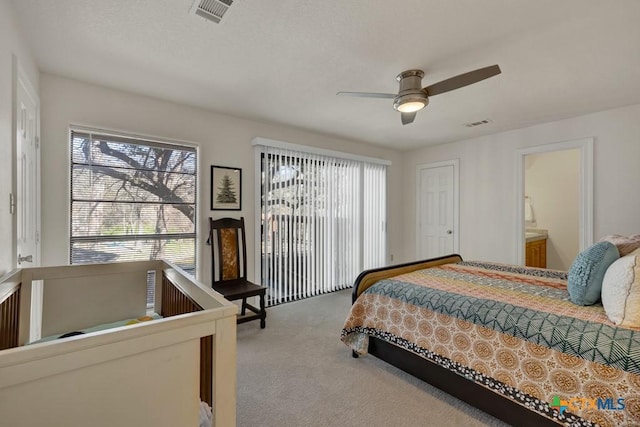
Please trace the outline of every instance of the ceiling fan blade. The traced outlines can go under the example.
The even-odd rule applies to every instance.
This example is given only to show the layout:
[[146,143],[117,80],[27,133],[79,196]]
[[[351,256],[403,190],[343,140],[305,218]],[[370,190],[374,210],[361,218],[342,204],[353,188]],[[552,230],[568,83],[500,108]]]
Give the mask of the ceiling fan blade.
[[481,81],[501,73],[501,71],[498,65],[493,65],[455,76],[431,85],[424,88],[428,96],[432,96],[453,90]]
[[380,93],[355,92],[339,92],[335,95],[342,95],[359,97],[374,98],[394,99],[397,95],[396,94]]
[[414,112],[410,113],[401,113],[401,118],[403,126],[404,125],[412,123],[414,121],[417,112]]

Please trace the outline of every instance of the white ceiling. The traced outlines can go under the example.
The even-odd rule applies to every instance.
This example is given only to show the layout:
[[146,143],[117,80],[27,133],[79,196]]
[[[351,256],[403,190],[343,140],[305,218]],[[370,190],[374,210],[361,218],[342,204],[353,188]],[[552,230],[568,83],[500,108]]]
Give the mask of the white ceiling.
[[[247,118],[278,123],[402,150],[474,137],[640,102],[640,1],[636,0],[322,0],[236,0],[219,25],[189,13],[193,0],[10,0],[42,71]],[[334,95],[339,91],[397,92],[396,74],[414,67],[425,71],[424,86],[467,71],[499,63],[503,74],[458,90],[435,96],[412,124],[402,126],[391,100],[341,97]],[[490,119],[488,124],[468,129],[464,123]]]

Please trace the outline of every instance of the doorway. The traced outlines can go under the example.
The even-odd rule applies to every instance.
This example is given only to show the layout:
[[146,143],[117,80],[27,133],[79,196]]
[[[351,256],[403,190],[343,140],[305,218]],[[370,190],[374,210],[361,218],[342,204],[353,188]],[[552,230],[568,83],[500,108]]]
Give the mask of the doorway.
[[578,149],[571,149],[540,153],[533,153],[525,155],[525,244],[526,260],[525,265],[568,271],[579,250],[578,224],[579,220],[579,185],[580,153]]
[[427,259],[459,252],[458,224],[459,212],[459,186],[458,182],[459,172],[459,160],[455,160],[426,164],[417,166],[416,225],[417,234],[416,249],[417,259]]
[[[517,185],[516,198],[516,264],[525,265],[526,231],[548,232],[548,239],[557,239],[551,244],[547,244],[552,260],[546,267],[567,271],[576,254],[591,245],[593,241],[593,138],[582,139],[549,144],[518,150],[516,158],[516,181]],[[561,192],[573,191],[567,187],[559,188],[559,177],[563,173],[555,163],[570,162],[575,158],[576,166],[577,194],[569,196]],[[577,248],[571,248],[570,228],[577,225]],[[556,220],[551,218],[554,212],[563,212],[568,214]],[[550,183],[544,173],[554,174],[555,169],[555,183]],[[553,187],[558,191],[544,191],[544,186]],[[530,171],[529,182],[527,178],[527,171]],[[564,206],[570,202],[575,206]],[[527,192],[536,192],[535,196]],[[571,211],[577,212],[572,217]]]
[[[15,170],[14,189],[11,195],[11,211],[14,217],[13,226],[15,236],[14,263],[19,268],[39,266],[41,253],[40,232],[40,135],[39,113],[40,101],[36,91],[14,57],[13,65],[14,79],[14,98],[13,126],[15,139],[14,144],[14,160]],[[30,340],[40,339],[41,331],[43,295],[43,285],[41,280],[33,280],[31,288],[31,298],[30,329],[29,334]]]
[[16,242],[15,255],[17,268],[40,266],[40,151],[39,128],[39,99],[32,85],[17,63],[15,69],[17,76],[15,83],[15,108],[14,113],[16,178],[15,182],[16,188],[14,201]]

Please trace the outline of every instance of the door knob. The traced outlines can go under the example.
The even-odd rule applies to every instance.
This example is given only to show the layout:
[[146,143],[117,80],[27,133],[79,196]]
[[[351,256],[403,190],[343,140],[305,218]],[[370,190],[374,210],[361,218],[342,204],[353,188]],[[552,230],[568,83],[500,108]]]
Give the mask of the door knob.
[[18,262],[19,264],[23,262],[33,262],[33,256],[31,255],[24,256],[24,257],[19,254],[18,257]]
[[451,230],[447,230],[446,232],[447,234],[451,234],[454,232]]

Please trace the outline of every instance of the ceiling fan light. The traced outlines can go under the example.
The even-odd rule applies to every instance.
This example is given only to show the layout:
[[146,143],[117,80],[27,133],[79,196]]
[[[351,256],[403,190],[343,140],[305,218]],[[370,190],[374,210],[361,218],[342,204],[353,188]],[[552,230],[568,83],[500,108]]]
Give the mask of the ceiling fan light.
[[428,103],[428,99],[425,94],[418,92],[419,93],[412,92],[414,93],[408,93],[402,94],[396,97],[393,105],[394,109],[403,113],[412,113],[420,110],[424,108]]
[[409,113],[418,111],[422,109],[426,106],[424,102],[420,100],[416,100],[412,101],[409,101],[399,104],[396,109],[401,112],[405,113]]

